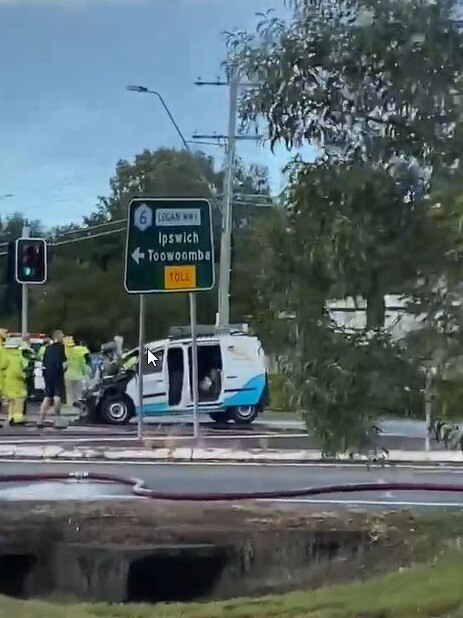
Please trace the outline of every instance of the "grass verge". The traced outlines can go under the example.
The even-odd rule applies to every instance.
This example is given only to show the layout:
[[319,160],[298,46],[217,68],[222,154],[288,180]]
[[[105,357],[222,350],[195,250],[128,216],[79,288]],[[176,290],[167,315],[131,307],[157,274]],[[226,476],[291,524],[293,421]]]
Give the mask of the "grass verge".
[[26,602],[0,597],[0,618],[271,618],[401,618],[423,617],[428,618],[460,618],[463,614],[463,556],[453,556],[433,565],[410,568],[360,583],[322,588],[312,591],[291,593],[287,595],[199,604],[173,605],[129,605],[123,606],[98,604],[58,605],[36,601]]

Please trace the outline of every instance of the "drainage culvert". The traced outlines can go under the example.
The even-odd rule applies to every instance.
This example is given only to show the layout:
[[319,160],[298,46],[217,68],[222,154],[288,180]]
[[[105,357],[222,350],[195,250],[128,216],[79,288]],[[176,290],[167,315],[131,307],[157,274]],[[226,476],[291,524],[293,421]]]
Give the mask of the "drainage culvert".
[[17,553],[0,554],[0,594],[20,598],[24,598],[28,596],[28,590],[27,581],[36,562],[36,556],[32,554],[26,553],[23,554]]
[[409,524],[409,515],[385,516],[349,513],[326,514],[312,513],[305,506],[282,510],[274,505],[189,505],[140,500],[126,501],[4,503],[0,511],[0,593],[20,597],[63,595],[90,601],[125,602],[172,602],[224,598],[282,591],[352,579],[408,564],[413,560],[412,544],[418,540],[417,523]]

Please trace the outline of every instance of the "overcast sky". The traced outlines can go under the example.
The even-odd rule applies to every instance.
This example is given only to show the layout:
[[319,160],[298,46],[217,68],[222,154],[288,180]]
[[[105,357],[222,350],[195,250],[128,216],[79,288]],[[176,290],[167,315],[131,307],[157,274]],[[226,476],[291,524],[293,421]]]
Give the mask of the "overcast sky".
[[[188,139],[194,132],[225,132],[227,123],[227,94],[225,88],[199,88],[193,85],[195,77],[214,78],[220,74],[220,64],[226,54],[221,32],[235,28],[252,27],[256,22],[255,13],[273,7],[281,10],[282,0],[0,0],[0,195],[13,194],[10,198],[0,199],[0,214],[21,211],[31,218],[40,218],[48,225],[78,221],[94,207],[98,195],[108,194],[108,183],[118,159],[132,157],[144,148],[156,148],[162,145],[180,147],[179,139],[158,102],[149,96],[126,92],[126,84],[144,84],[161,92]],[[261,146],[247,143],[239,145],[239,153],[248,160],[266,164],[270,168],[273,188],[278,191],[282,185],[280,169],[288,155],[282,150],[277,157]],[[221,149],[209,147],[206,152],[222,157]]]

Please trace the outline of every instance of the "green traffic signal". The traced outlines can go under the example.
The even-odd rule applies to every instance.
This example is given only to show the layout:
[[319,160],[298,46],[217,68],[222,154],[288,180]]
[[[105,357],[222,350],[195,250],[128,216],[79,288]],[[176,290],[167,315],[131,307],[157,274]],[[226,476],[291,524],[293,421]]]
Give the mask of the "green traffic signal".
[[47,278],[47,247],[46,243],[43,239],[25,238],[21,238],[16,241],[16,282],[23,284],[42,284],[46,282]]

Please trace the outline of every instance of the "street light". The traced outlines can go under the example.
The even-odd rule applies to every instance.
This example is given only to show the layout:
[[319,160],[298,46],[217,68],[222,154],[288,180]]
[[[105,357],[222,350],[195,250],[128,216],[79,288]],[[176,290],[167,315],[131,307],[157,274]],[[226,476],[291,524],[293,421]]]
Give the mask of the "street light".
[[[192,154],[191,148],[188,143],[170,111],[161,94],[157,91],[149,89],[147,87],[139,85],[129,85],[125,88],[131,92],[135,92],[145,94],[150,94],[155,96],[158,98],[176,130],[183,144],[186,151]],[[215,196],[217,192],[216,188],[208,181],[202,173],[201,173],[198,178],[206,185],[213,196]]]
[[187,151],[191,152],[190,147],[184,136],[176,122],[163,98],[159,92],[140,85],[129,85],[126,87],[128,91],[146,94],[150,94],[155,96],[158,98],[169,117],[178,134],[181,139],[184,146]]

